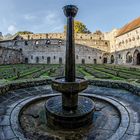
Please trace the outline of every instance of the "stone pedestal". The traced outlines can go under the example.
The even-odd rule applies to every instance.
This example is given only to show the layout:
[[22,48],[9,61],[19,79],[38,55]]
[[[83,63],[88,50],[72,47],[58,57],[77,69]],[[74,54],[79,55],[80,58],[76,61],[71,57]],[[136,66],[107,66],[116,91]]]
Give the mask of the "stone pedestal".
[[62,97],[60,96],[55,96],[57,97],[53,97],[47,101],[45,107],[46,107],[47,125],[52,128],[59,129],[72,129],[79,128],[84,126],[85,127],[91,125],[93,121],[93,112],[95,107],[92,100],[90,98],[79,96],[78,101],[78,106],[76,110],[69,110],[63,109],[62,104]]

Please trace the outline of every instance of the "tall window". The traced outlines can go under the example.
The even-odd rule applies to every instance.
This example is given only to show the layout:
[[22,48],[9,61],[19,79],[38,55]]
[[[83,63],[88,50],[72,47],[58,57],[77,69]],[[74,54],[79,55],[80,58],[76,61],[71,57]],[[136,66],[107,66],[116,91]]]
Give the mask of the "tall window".
[[126,63],[131,63],[132,61],[132,56],[130,52],[129,51],[126,55]]

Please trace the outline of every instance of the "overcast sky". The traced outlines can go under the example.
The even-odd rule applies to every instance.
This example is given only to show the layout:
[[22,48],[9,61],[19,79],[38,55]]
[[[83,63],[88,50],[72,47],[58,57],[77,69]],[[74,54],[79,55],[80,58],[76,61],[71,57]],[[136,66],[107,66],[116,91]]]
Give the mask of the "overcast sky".
[[62,8],[64,5],[69,4],[74,4],[78,6],[79,10],[76,19],[81,21],[86,25],[88,29],[92,32],[99,30],[106,32],[110,31],[114,28],[119,28],[123,26],[127,23],[136,18],[140,16],[140,0],[0,0],[0,31],[4,34],[10,33],[12,34],[18,31],[27,30],[27,31],[31,31],[35,33],[61,32],[63,32],[63,27],[66,22],[66,19],[63,13]]

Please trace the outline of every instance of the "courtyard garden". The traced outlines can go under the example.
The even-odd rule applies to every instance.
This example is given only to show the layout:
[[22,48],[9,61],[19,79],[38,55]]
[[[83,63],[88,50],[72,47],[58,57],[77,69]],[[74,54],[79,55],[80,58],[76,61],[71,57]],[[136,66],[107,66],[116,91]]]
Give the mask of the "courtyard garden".
[[[18,81],[27,80],[25,79],[31,80],[36,79],[47,78],[51,78],[64,76],[64,65],[59,65],[51,64],[53,65],[41,64],[36,65],[26,64],[18,64],[14,65],[1,65],[0,68],[0,84],[7,82]],[[79,77],[84,77],[87,79],[102,79],[117,80],[121,80],[129,82],[133,82],[140,83],[140,69],[138,68],[133,67],[129,67],[114,65],[99,65],[95,64],[97,65],[76,65],[76,75]]]

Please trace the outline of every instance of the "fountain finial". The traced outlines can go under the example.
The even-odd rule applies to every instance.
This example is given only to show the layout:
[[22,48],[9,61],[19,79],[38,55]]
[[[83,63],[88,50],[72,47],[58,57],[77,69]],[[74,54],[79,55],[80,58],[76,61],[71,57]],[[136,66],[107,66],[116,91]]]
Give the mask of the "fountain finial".
[[66,17],[70,17],[69,16],[75,17],[78,11],[78,10],[77,6],[73,5],[67,5],[63,7],[63,10]]

